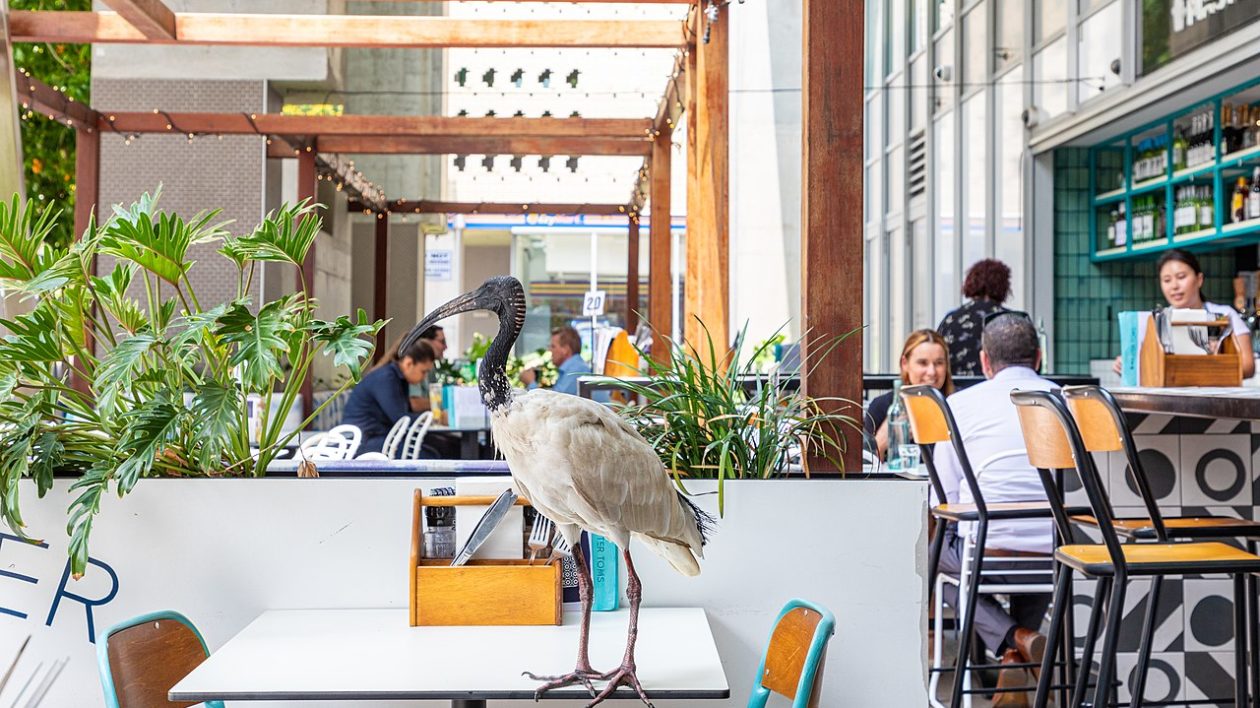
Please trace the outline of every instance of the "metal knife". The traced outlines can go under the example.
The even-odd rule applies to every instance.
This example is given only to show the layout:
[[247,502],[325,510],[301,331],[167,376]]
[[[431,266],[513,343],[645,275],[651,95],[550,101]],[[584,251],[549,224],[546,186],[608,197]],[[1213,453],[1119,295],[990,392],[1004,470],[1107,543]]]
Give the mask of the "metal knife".
[[451,566],[457,566],[464,565],[476,551],[491,535],[517,500],[518,496],[510,489],[503,492],[490,506],[480,519],[466,542],[464,547],[452,561]]

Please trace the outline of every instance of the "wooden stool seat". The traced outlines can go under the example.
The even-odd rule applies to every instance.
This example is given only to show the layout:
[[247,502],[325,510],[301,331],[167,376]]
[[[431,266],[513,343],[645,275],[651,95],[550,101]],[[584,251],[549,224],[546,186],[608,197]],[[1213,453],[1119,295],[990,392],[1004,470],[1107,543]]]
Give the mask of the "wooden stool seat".
[[[1260,537],[1260,522],[1221,516],[1197,516],[1195,517],[1164,517],[1163,522],[1169,539],[1186,539]],[[1124,538],[1142,540],[1153,540],[1158,538],[1158,533],[1151,518],[1135,518],[1113,519],[1114,527],[1118,535]],[[1072,521],[1082,524],[1097,527],[1097,521],[1095,517],[1089,514],[1073,514]]]
[[[1053,519],[1053,510],[1048,501],[1031,501],[1029,502],[1013,502],[991,503],[986,505],[989,519]],[[950,503],[938,505],[930,510],[933,516],[951,521],[974,521],[980,518],[975,504],[965,503]],[[1071,507],[1068,513],[1081,514],[1088,511],[1087,507]]]
[[[1160,543],[1128,544],[1121,546],[1127,572],[1132,575],[1163,575],[1254,572],[1260,571],[1260,557],[1221,542],[1202,542],[1198,543]],[[1107,546],[1100,544],[1084,545],[1062,545],[1055,552],[1056,560],[1076,570],[1095,576],[1111,576],[1115,571]]]

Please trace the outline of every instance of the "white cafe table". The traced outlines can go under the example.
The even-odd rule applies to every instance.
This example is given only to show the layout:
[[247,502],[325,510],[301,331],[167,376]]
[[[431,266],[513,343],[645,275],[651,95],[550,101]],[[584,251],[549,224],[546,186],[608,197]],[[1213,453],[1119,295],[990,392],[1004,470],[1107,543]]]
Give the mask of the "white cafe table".
[[[573,670],[578,642],[577,612],[566,612],[564,626],[480,627],[409,627],[406,609],[332,609],[324,610],[274,610],[263,613],[169,691],[170,701],[328,700],[333,701],[397,700],[450,700],[454,708],[484,708],[486,699],[532,700],[538,683],[521,674],[527,670],[540,674],[561,674]],[[650,698],[691,700],[728,698],[729,689],[705,612],[698,608],[643,608],[641,612],[636,655],[639,677]],[[620,664],[629,614],[625,611],[592,613],[590,658],[596,669],[609,670]],[[544,698],[583,699],[590,695],[579,685],[549,692]],[[632,700],[634,694],[621,686],[613,696]]]

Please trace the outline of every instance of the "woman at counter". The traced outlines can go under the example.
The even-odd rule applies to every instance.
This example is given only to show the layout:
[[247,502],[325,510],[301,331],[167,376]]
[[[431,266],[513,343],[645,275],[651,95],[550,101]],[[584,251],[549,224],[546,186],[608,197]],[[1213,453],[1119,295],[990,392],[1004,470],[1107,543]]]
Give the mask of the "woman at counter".
[[[1169,306],[1178,309],[1203,309],[1219,318],[1226,317],[1230,320],[1231,329],[1240,359],[1242,378],[1249,379],[1255,375],[1255,364],[1250,331],[1236,310],[1231,306],[1205,301],[1201,292],[1204,276],[1197,257],[1187,251],[1173,249],[1163,253],[1156,263],[1156,270],[1162,292]],[[1114,367],[1115,373],[1121,373],[1121,358],[1117,357]]]
[[[903,385],[929,384],[938,388],[947,396],[953,393],[954,388],[949,361],[949,351],[945,340],[936,330],[922,329],[911,333],[905,342],[900,360],[900,377]],[[874,439],[881,459],[886,455],[888,444],[887,414],[892,402],[893,392],[889,391],[871,400],[864,417],[864,430],[867,437]]]

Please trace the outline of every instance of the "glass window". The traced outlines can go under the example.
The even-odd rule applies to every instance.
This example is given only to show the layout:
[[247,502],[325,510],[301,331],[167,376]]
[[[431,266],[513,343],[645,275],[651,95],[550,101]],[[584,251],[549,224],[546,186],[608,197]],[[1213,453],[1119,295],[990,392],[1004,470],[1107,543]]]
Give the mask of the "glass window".
[[954,12],[954,0],[931,0],[934,14],[933,30],[937,31],[949,25],[953,22]]
[[918,219],[911,224],[911,239],[909,251],[907,255],[907,272],[912,274],[908,286],[911,296],[913,310],[911,324],[912,329],[923,327],[934,327],[937,322],[931,309],[932,290],[930,286],[934,277],[934,269],[931,256],[932,246],[926,219]]
[[937,79],[934,72],[933,83],[935,88],[936,104],[936,112],[953,108],[956,92],[956,84],[958,78],[954,64],[954,52],[953,31],[947,31],[936,43],[935,54],[938,67],[945,71],[949,72],[949,80]]
[[986,96],[981,93],[963,102],[960,117],[963,130],[962,159],[963,217],[965,225],[962,235],[962,253],[964,266],[986,257],[986,218],[987,176],[986,125],[987,121]]
[[864,211],[866,223],[877,221],[882,210],[881,200],[883,182],[880,170],[881,161],[875,161],[866,167],[864,187],[866,199],[866,203]]
[[1082,17],[1088,14],[1093,10],[1103,6],[1113,0],[1078,0],[1078,17]]
[[912,54],[925,48],[927,39],[927,6],[928,0],[910,0],[910,43],[909,50]]
[[885,76],[889,76],[899,70],[903,66],[906,53],[907,26],[906,21],[906,0],[887,0],[889,7],[885,16],[889,20],[885,30],[887,39],[885,57]]
[[911,133],[925,127],[927,114],[927,99],[930,92],[928,77],[928,64],[925,56],[920,56],[910,64],[908,78],[904,81],[907,86],[903,91],[909,98],[909,116]]
[[1066,58],[1066,38],[1060,38],[1038,53],[1034,59],[1034,104],[1048,116],[1054,116],[1063,113],[1067,109]]
[[931,320],[933,325],[958,304],[960,284],[958,268],[955,208],[955,151],[954,112],[949,112],[937,117],[933,129],[933,141],[936,159],[934,180],[936,217],[934,221],[936,231],[935,252],[933,260],[935,313]]
[[1022,58],[1024,11],[1024,0],[995,0],[994,72],[999,74],[1005,67],[1018,63]]
[[984,85],[988,75],[988,64],[986,60],[987,36],[986,32],[984,6],[980,5],[964,16],[962,24],[963,33],[961,37],[963,53],[962,91],[964,95]]
[[883,353],[886,349],[886,333],[884,325],[887,306],[887,300],[884,296],[886,284],[885,257],[886,240],[881,234],[866,243],[867,251],[867,268],[866,291],[870,295],[864,298],[869,305],[867,330],[870,334],[867,348],[870,353],[867,364],[877,370],[882,369],[884,360]]
[[865,4],[865,63],[864,70],[865,84],[868,88],[877,84],[878,68],[877,60],[880,55],[879,48],[883,42],[882,33],[878,31],[881,26],[880,21],[882,0],[868,0]]
[[1119,84],[1119,76],[1111,70],[1112,62],[1121,59],[1121,45],[1117,39],[1121,33],[1121,5],[1114,1],[1111,5],[1097,12],[1081,23],[1078,46],[1078,63],[1080,79],[1075,85],[1078,92],[1077,100],[1082,103]]
[[1033,0],[1035,9],[1034,22],[1034,44],[1038,44],[1053,36],[1064,29],[1066,25],[1066,15],[1067,3],[1063,0]]
[[886,209],[888,213],[894,213],[902,211],[905,190],[904,159],[903,147],[899,146],[889,151],[887,158],[886,167],[887,184],[886,191],[887,198]]
[[[883,92],[887,98],[887,122],[885,128],[885,144],[890,145],[902,143],[905,132],[905,112],[906,92],[904,88],[894,87]],[[895,81],[898,85],[908,80],[903,77]]]
[[909,289],[911,285],[909,278],[910,269],[907,262],[908,254],[904,234],[901,229],[893,229],[888,232],[889,304],[888,359],[886,363],[890,365],[889,371],[898,371],[896,360],[899,354],[900,345],[910,330],[908,320],[910,297]]
[[[995,186],[995,226],[994,257],[1007,263],[1017,274],[1023,272],[1025,238],[1022,219],[1024,130],[1021,115],[1023,107],[1023,69],[1016,68],[1004,76],[995,86],[995,104],[997,113],[995,144],[998,158]],[[1018,289],[1012,293],[1013,300],[1008,302],[1009,306],[1016,308],[1022,307]]]
[[881,127],[881,113],[882,97],[878,93],[865,101],[864,128],[864,160],[870,160],[879,156],[883,146],[880,138],[882,134]]

